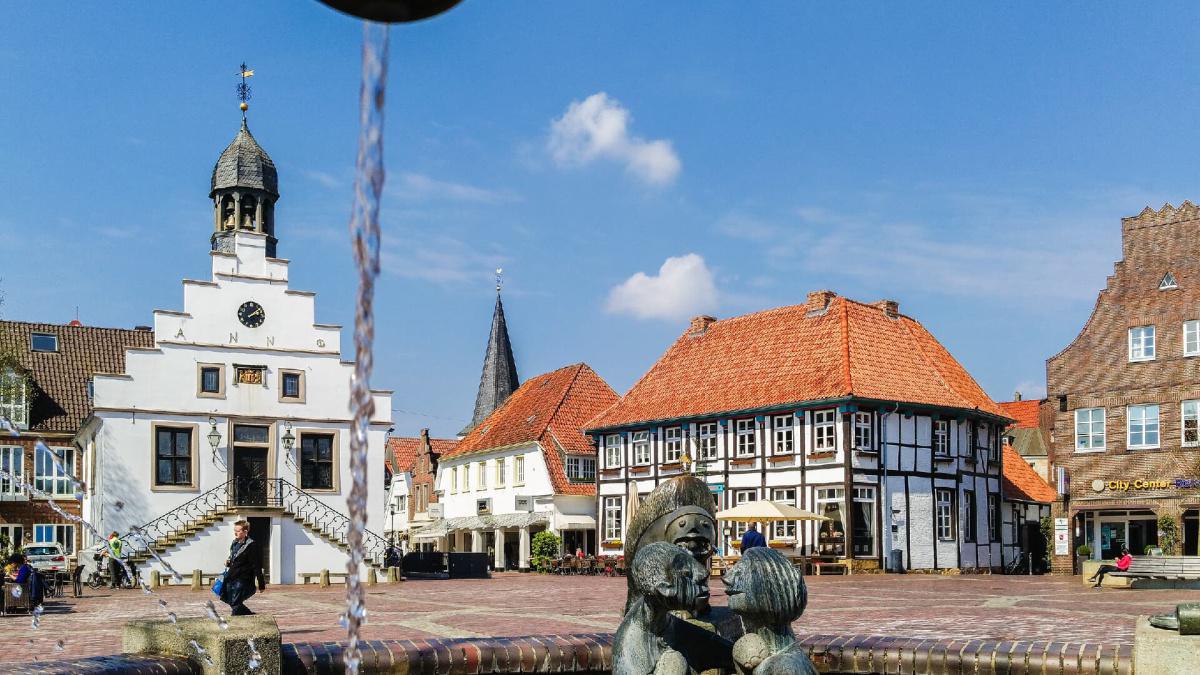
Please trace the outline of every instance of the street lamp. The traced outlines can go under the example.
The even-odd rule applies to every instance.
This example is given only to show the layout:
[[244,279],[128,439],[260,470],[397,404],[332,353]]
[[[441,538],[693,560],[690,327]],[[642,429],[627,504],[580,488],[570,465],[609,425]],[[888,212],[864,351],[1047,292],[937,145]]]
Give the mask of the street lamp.
[[290,452],[294,445],[296,439],[292,431],[292,427],[289,421],[285,421],[285,432],[281,439],[281,440],[286,451]]
[[214,464],[217,462],[217,449],[221,441],[221,435],[217,427],[217,419],[211,415],[209,419],[210,426],[210,430],[207,436],[208,441],[212,449],[212,457]]

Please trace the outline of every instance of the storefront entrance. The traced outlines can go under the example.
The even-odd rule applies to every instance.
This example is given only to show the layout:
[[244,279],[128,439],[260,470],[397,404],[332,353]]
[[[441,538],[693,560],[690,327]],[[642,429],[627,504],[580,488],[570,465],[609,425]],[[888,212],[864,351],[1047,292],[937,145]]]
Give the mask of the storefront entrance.
[[1200,554],[1200,547],[1198,547],[1198,536],[1200,536],[1200,516],[1196,509],[1191,509],[1184,512],[1183,517],[1182,548],[1183,555],[1195,556]]
[[1152,511],[1111,511],[1085,515],[1088,544],[1092,547],[1092,559],[1111,560],[1119,556],[1122,547],[1127,547],[1134,556],[1144,555],[1147,547],[1158,546],[1157,519]]

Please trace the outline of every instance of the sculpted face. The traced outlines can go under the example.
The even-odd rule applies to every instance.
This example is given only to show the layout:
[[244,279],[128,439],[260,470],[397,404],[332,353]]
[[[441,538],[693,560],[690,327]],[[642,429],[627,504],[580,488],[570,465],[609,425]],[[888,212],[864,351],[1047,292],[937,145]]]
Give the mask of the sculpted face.
[[713,552],[713,542],[715,534],[715,522],[705,514],[691,512],[677,515],[667,520],[662,540],[676,545],[690,553],[695,560],[706,565]]
[[669,609],[693,611],[697,609],[701,601],[706,601],[709,597],[707,568],[689,555],[680,554],[673,556],[668,567],[665,584],[660,585],[659,593],[667,602]]

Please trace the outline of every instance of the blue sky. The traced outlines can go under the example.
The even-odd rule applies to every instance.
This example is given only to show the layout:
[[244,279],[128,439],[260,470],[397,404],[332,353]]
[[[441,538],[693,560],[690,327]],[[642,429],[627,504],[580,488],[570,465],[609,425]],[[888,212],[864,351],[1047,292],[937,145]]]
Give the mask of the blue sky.
[[[393,29],[387,113],[387,184],[375,386],[394,389],[398,433],[452,434],[470,417],[493,300],[492,269],[505,267],[507,315],[522,378],[583,360],[624,393],[699,311],[724,317],[802,301],[809,290],[828,288],[865,302],[889,297],[930,329],[998,401],[1044,387],[1044,360],[1075,337],[1120,253],[1119,219],[1150,205],[1200,198],[1195,182],[1198,89],[1195,5],[857,3],[849,7],[793,3],[465,2],[443,18]],[[76,313],[90,325],[132,326],[151,322],[151,309],[181,306],[180,278],[208,275],[209,172],[238,127],[234,75],[243,59],[255,69],[250,127],[279,166],[281,198],[276,214],[281,256],[292,259],[292,287],[318,292],[318,321],[350,325],[354,280],[346,230],[355,147],[360,25],[311,0],[145,4],[114,6],[30,3],[7,7],[0,31],[0,239],[8,250],[1,274],[5,319],[68,322]]]

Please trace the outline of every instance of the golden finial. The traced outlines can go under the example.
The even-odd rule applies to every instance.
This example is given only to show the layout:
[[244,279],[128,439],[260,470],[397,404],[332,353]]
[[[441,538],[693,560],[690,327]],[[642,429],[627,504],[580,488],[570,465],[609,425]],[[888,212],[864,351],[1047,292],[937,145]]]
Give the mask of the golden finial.
[[254,71],[243,62],[240,67],[239,73],[241,80],[237,87],[237,95],[240,101],[239,107],[243,114],[243,119],[245,119],[245,114],[248,109],[248,102],[251,97],[251,93],[250,86],[246,83],[246,78],[254,75]]

